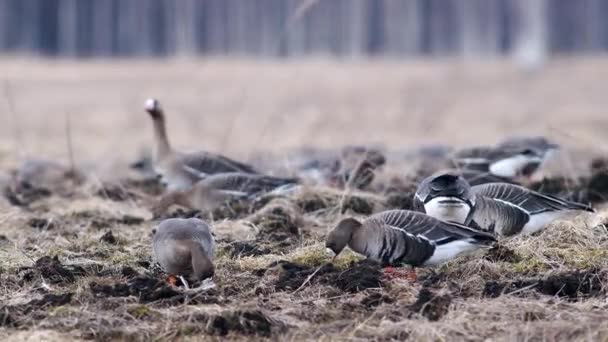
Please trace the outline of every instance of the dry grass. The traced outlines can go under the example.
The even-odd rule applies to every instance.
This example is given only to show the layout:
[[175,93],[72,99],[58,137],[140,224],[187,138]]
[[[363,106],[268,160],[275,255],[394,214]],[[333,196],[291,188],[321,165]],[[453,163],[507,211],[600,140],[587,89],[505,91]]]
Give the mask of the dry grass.
[[[63,194],[40,199],[27,208],[17,208],[0,198],[0,340],[151,340],[225,338],[237,340],[263,339],[324,340],[410,339],[415,340],[607,340],[608,319],[605,284],[608,279],[608,235],[605,224],[608,212],[560,221],[538,235],[501,241],[500,247],[478,255],[460,259],[433,270],[419,270],[418,281],[384,278],[377,265],[369,265],[348,250],[331,266],[327,262],[322,237],[344,215],[366,215],[392,206],[382,193],[351,192],[310,185],[286,199],[275,199],[257,210],[212,222],[218,242],[215,288],[203,291],[168,290],[157,267],[151,261],[151,195],[125,184],[128,199],[116,202],[104,188],[106,181],[134,177],[124,166],[151,140],[150,125],[140,107],[147,96],[158,96],[169,112],[171,136],[178,146],[205,148],[243,157],[269,151],[284,165],[282,157],[289,149],[307,146],[327,148],[348,143],[381,143],[396,151],[424,143],[464,144],[493,142],[506,134],[543,133],[584,154],[563,159],[569,163],[559,171],[568,175],[587,168],[589,155],[605,152],[606,102],[602,82],[608,63],[601,59],[557,61],[538,75],[521,75],[505,63],[415,62],[404,64],[389,62],[325,62],[250,63],[241,61],[101,62],[78,63],[0,60],[0,73],[9,81],[15,112],[0,127],[0,175],[18,164],[23,154],[66,158],[63,113],[71,113],[75,160],[93,174],[86,183]],[[379,182],[391,183],[413,167],[394,154]]]

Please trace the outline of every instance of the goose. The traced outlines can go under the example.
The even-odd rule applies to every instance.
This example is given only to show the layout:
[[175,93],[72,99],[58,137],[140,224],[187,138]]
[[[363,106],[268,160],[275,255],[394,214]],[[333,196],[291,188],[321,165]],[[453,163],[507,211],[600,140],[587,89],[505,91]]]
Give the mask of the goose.
[[227,201],[238,199],[245,199],[249,200],[264,193],[273,192],[280,194],[290,190],[299,184],[300,181],[296,178],[286,178],[255,174],[239,173],[223,173],[205,177],[190,188],[186,190],[177,190],[171,191],[161,197],[152,210],[155,217],[162,215],[171,205],[176,204],[191,209],[196,209],[206,211],[210,211],[215,209]]
[[215,243],[208,224],[199,219],[193,218],[185,219],[177,218],[173,218],[162,221],[158,226],[153,237],[153,248],[154,256],[165,272],[170,273],[170,279],[174,276],[179,277],[188,289],[188,284],[184,276],[198,280],[203,280],[213,276],[214,272],[214,266],[212,261],[215,249]]
[[583,204],[568,201],[552,196],[533,191],[519,185],[504,183],[491,183],[472,186],[460,175],[451,173],[439,173],[423,180],[419,185],[414,197],[414,206],[417,210],[439,219],[467,225],[502,236],[511,236],[517,234],[530,234],[540,231],[552,222],[577,212],[594,212],[593,208]]
[[145,103],[145,109],[152,119],[154,127],[155,138],[157,146],[155,158],[155,168],[162,182],[167,185],[168,190],[186,190],[199,180],[206,175],[228,172],[239,172],[256,174],[257,172],[253,167],[243,163],[235,161],[224,156],[203,151],[190,153],[184,153],[176,151],[170,145],[166,131],[166,125],[164,112],[160,105],[159,101],[155,99],[148,99]]
[[299,163],[295,160],[294,168],[298,170],[300,175],[304,178],[308,178],[320,183],[324,183],[332,186],[358,189],[363,190],[371,184],[374,178],[376,169],[382,167],[386,162],[386,158],[383,153],[376,149],[356,145],[343,147],[339,153],[331,153],[327,151],[310,151],[306,150],[302,151]]
[[513,181],[522,179],[525,180],[533,176],[550,157],[553,151],[559,147],[558,145],[550,142],[545,137],[510,137],[498,143],[496,147],[475,147],[462,149],[453,153],[452,160],[456,167],[468,170],[472,170],[482,172],[486,172],[492,175]]
[[445,222],[418,212],[403,210],[390,210],[375,214],[362,221],[352,218],[345,218],[329,233],[326,239],[326,245],[329,255],[336,256],[347,246],[355,252],[363,255],[386,266],[407,264],[413,267],[438,265],[462,255],[490,245],[495,241],[493,234],[479,231],[460,224]]

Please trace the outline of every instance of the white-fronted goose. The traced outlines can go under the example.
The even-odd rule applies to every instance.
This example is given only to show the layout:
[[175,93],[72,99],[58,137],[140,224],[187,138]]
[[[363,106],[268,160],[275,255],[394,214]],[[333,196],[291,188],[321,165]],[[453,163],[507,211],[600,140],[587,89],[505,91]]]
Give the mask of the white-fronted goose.
[[179,190],[171,191],[161,197],[159,201],[152,210],[155,216],[162,215],[171,205],[176,204],[191,209],[196,209],[206,211],[210,211],[215,209],[227,201],[238,199],[251,199],[264,193],[284,189],[286,190],[298,184],[299,180],[295,178],[283,178],[256,174],[236,173],[224,173],[208,176],[196,183],[189,190]]
[[502,236],[510,236],[521,233],[534,233],[544,228],[549,224],[572,213],[585,211],[594,212],[592,208],[583,204],[568,201],[549,195],[536,192],[517,185],[504,183],[489,183],[471,187],[463,178],[456,174],[441,174],[436,176],[432,176],[422,181],[419,186],[414,199],[414,204],[417,209],[439,219],[466,224],[486,231],[490,231]]
[[187,219],[173,218],[162,221],[157,228],[153,238],[153,250],[156,259],[164,270],[171,275],[181,277],[184,282],[183,276],[194,278],[196,280],[202,280],[213,276],[214,272],[213,258],[215,249],[215,243],[209,227],[204,221],[194,218]]
[[495,241],[493,234],[478,231],[460,224],[444,222],[421,213],[402,210],[390,210],[373,215],[362,221],[351,218],[343,219],[329,234],[325,243],[329,252],[337,255],[348,245],[352,250],[384,265],[394,265],[407,264],[413,266],[430,266],[440,264],[472,251],[488,245]]
[[148,99],[145,104],[145,108],[152,120],[154,125],[154,130],[157,147],[155,159],[155,168],[161,177],[163,182],[167,184],[169,190],[184,190],[190,187],[204,176],[219,173],[232,172],[257,173],[254,168],[246,164],[232,160],[224,156],[203,151],[191,153],[183,153],[173,150],[169,142],[166,130],[166,121],[164,113],[158,101],[154,99]]

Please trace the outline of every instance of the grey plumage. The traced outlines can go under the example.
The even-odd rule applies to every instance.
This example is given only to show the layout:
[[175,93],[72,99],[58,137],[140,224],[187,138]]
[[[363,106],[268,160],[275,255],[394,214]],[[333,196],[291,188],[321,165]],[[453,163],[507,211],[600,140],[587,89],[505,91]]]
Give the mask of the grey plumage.
[[571,211],[594,211],[591,207],[581,204],[560,199],[556,197],[536,192],[517,185],[504,183],[490,183],[471,187],[462,177],[452,174],[440,174],[429,177],[420,183],[414,198],[415,209],[424,212],[439,219],[452,221],[472,226],[477,229],[495,233],[504,236],[509,236],[521,233],[531,233],[541,230],[553,221],[562,217]]
[[196,279],[200,280],[212,276],[214,272],[214,267],[212,262],[215,250],[215,243],[209,227],[206,223],[199,219],[192,218],[188,219],[184,219],[175,218],[165,220],[161,222],[156,231],[153,238],[153,248],[155,257],[165,271],[174,275],[179,275],[192,276]]
[[205,176],[220,173],[229,172],[258,173],[253,167],[218,154],[203,151],[190,153],[185,153],[174,151],[171,146],[166,131],[165,115],[158,101],[154,99],[150,99],[146,101],[145,108],[153,122],[157,149],[155,157],[154,167],[171,190],[183,190],[188,188]]
[[414,266],[433,265],[447,261],[463,253],[477,249],[494,241],[492,234],[477,231],[463,225],[444,222],[420,213],[402,210],[391,210],[373,215],[362,222],[352,219],[344,219],[327,237],[326,246],[338,255],[347,244],[354,251],[364,255],[385,265],[397,265],[403,263]]

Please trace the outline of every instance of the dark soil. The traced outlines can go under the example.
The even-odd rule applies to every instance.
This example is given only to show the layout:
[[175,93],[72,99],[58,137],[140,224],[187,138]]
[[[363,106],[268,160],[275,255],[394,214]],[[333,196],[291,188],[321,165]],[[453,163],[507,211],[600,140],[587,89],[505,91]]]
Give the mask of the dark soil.
[[36,275],[41,276],[45,280],[52,284],[71,283],[75,281],[77,277],[84,276],[86,271],[78,266],[64,266],[59,260],[57,256],[52,258],[49,256],[45,256],[35,261],[35,267],[28,267],[20,269],[26,271],[22,278],[25,281],[31,281],[37,278]]
[[211,335],[224,336],[232,332],[247,335],[257,335],[266,337],[270,336],[273,329],[283,329],[279,325],[260,310],[239,310],[235,311],[226,311],[216,315],[212,315],[201,313],[188,318],[190,322],[194,322],[196,324],[188,326],[193,332],[203,332]]
[[118,242],[116,238],[113,234],[111,230],[108,231],[100,237],[100,241],[109,244],[114,245]]
[[449,307],[452,301],[452,296],[449,294],[438,295],[429,288],[422,288],[419,293],[416,302],[410,306],[410,310],[423,316],[431,321],[438,321],[449,311]]
[[284,261],[278,263],[282,268],[279,278],[275,284],[276,290],[283,291],[296,290],[307,280],[310,275],[316,271],[314,277],[310,279],[310,284],[321,284],[333,286],[345,292],[353,293],[372,288],[379,288],[382,286],[381,277],[381,269],[379,264],[369,261],[363,261],[352,264],[347,270],[343,271],[338,270],[331,263],[322,265],[318,271],[313,267],[309,267]]
[[[494,298],[520,290],[528,288],[541,294],[576,300],[581,298],[601,296],[605,293],[602,283],[603,283],[605,276],[595,269],[590,270],[567,272],[551,275],[545,278],[529,279],[524,279],[507,282],[500,282],[490,281],[485,284],[483,295],[487,297]],[[523,294],[524,290],[517,294]]]
[[232,258],[244,257],[249,256],[258,256],[272,253],[270,250],[262,246],[258,243],[254,241],[234,241],[226,246],[226,248],[229,252]]
[[52,220],[44,218],[30,218],[27,223],[30,227],[38,229],[42,229],[47,230],[56,228],[56,224]]

